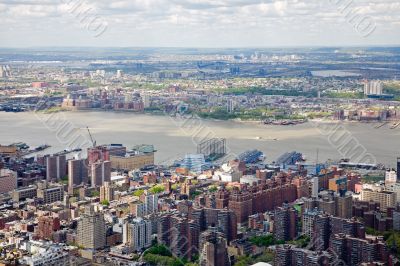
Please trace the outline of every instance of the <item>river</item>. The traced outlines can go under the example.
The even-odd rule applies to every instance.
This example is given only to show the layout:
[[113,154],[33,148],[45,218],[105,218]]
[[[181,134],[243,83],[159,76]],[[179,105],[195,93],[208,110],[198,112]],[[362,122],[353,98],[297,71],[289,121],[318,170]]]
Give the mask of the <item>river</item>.
[[[315,161],[317,157],[320,162],[330,159],[337,160],[343,157],[343,153],[336,146],[330,134],[322,134],[318,127],[323,122],[315,124],[311,122],[294,126],[268,126],[255,123],[243,123],[232,121],[205,121],[191,120],[177,123],[176,119],[166,116],[157,116],[142,114],[107,112],[99,112],[66,112],[54,114],[14,113],[0,112],[0,144],[4,145],[16,142],[25,142],[32,147],[47,143],[53,147],[41,153],[54,153],[68,148],[57,130],[50,129],[55,125],[64,123],[63,132],[72,132],[88,139],[86,127],[90,128],[93,136],[98,144],[120,143],[126,145],[128,148],[138,144],[153,144],[157,150],[156,159],[157,163],[170,162],[187,154],[196,152],[196,142],[206,137],[219,137],[226,138],[228,150],[232,153],[237,154],[250,149],[258,149],[264,152],[268,162],[272,162],[283,153],[289,151],[297,151],[303,153],[309,161]],[[390,129],[390,125],[377,129],[375,128],[376,124],[348,123],[343,123],[339,126],[345,128],[346,134],[357,142],[376,158],[376,161],[391,167],[395,167],[396,157],[400,156],[400,129]]]

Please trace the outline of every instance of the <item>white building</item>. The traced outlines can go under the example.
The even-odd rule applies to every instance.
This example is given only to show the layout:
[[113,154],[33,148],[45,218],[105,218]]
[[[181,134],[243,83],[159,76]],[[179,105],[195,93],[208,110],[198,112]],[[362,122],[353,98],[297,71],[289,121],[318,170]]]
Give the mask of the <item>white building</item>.
[[392,169],[393,170],[387,170],[385,176],[385,185],[395,184],[397,181],[397,173],[396,171]]
[[141,250],[151,246],[151,239],[152,225],[150,220],[145,220],[141,218],[135,218],[130,221],[125,223],[123,227],[123,243],[129,246],[132,251],[141,251]]
[[367,95],[382,95],[383,93],[383,83],[380,81],[372,81],[368,82],[368,80],[364,85],[364,94]]
[[158,194],[152,194],[147,192],[149,191],[145,191],[145,193],[141,196],[144,197],[144,200],[142,200],[145,204],[145,209],[146,215],[152,214],[158,212],[158,198],[159,200]]

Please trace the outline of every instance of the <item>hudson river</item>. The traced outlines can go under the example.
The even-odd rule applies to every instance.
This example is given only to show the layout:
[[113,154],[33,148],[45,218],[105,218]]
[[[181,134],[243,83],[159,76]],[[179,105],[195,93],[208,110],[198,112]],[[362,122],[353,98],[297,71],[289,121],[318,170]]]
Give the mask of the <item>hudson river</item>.
[[[16,142],[25,142],[33,148],[43,144],[48,144],[53,146],[41,153],[49,153],[57,152],[72,147],[66,144],[71,142],[72,136],[88,139],[87,126],[91,129],[91,133],[98,144],[120,143],[130,148],[138,144],[153,144],[157,150],[156,157],[157,162],[169,162],[182,157],[187,153],[196,153],[196,144],[201,139],[209,137],[219,137],[227,139],[227,146],[230,152],[236,154],[252,149],[258,149],[264,152],[269,163],[285,152],[296,151],[303,153],[310,162],[314,162],[318,156],[320,162],[330,159],[335,160],[342,158],[345,153],[344,148],[337,148],[337,144],[341,143],[352,148],[351,145],[365,148],[365,153],[373,155],[378,163],[383,163],[387,166],[395,167],[396,157],[400,156],[400,127],[396,129],[390,129],[390,125],[377,129],[378,124],[344,123],[337,125],[329,124],[330,130],[321,130],[317,128],[328,124],[323,122],[315,123],[311,122],[295,126],[267,126],[256,123],[242,123],[231,121],[182,120],[165,116],[157,116],[128,113],[102,112],[65,112],[53,114],[39,114],[37,118],[35,113],[10,113],[0,112],[0,144],[4,145]],[[335,137],[342,135],[348,138],[348,142],[335,141]],[[61,132],[66,133],[64,137]]]

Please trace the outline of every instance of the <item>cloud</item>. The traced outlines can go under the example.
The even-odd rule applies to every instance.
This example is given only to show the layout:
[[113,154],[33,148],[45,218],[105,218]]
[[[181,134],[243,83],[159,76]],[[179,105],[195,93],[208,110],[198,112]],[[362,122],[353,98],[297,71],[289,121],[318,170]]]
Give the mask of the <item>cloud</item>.
[[[78,45],[158,46],[261,46],[294,45],[383,44],[399,44],[400,3],[396,0],[353,0],[347,12],[370,17],[377,25],[376,31],[367,38],[361,38],[347,21],[343,10],[345,1],[323,0],[118,0],[114,1],[104,0],[4,0],[0,5],[0,33],[4,39],[0,45],[25,45],[27,40],[33,40],[33,45],[58,45],[53,36],[61,37],[58,42],[69,44],[71,38]],[[80,2],[84,3],[96,17],[108,22],[109,27],[101,39],[94,39],[80,27],[78,18],[71,10],[71,5],[75,6]],[[36,42],[41,39],[43,43]]]

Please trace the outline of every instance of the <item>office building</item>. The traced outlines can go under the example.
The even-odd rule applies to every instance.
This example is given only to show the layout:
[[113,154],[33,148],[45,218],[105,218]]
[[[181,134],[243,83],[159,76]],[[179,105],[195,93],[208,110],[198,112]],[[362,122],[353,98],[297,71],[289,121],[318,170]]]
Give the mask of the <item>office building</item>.
[[152,224],[150,220],[140,218],[137,218],[126,221],[123,226],[123,243],[129,246],[132,252],[138,252],[142,250],[151,246]]
[[110,202],[114,200],[114,187],[111,186],[109,182],[104,182],[103,186],[100,187],[100,200],[101,202],[106,201]]
[[46,157],[46,177],[47,181],[49,181],[53,180],[57,181],[66,176],[67,172],[66,168],[67,168],[66,156],[64,155],[52,155],[54,156],[50,156]]
[[109,161],[99,161],[92,164],[91,165],[91,176],[90,174],[91,181],[91,185],[92,187],[101,186],[106,182],[110,182],[111,180],[111,162]]
[[42,200],[44,204],[48,204],[60,201],[63,201],[64,197],[64,188],[62,185],[54,184],[50,184],[46,181],[42,181],[44,182],[39,182],[37,185],[37,198],[41,199]]
[[0,193],[7,193],[12,191],[17,188],[17,173],[13,171],[6,169],[0,169]]
[[200,234],[200,261],[199,266],[229,266],[231,265],[228,253],[227,242],[223,235],[214,228],[212,228]]
[[95,212],[93,204],[85,207],[85,213],[81,215],[81,217],[78,223],[77,232],[77,243],[87,249],[101,249],[105,247],[106,243],[106,227],[103,213]]
[[37,197],[37,187],[33,185],[26,187],[22,187],[14,190],[12,194],[12,198],[14,202],[17,202],[22,201],[28,199],[32,199]]
[[77,185],[86,184],[88,183],[88,176],[89,168],[86,160],[82,159],[78,159],[76,160],[69,160],[68,163],[68,185],[69,187],[73,187]]

